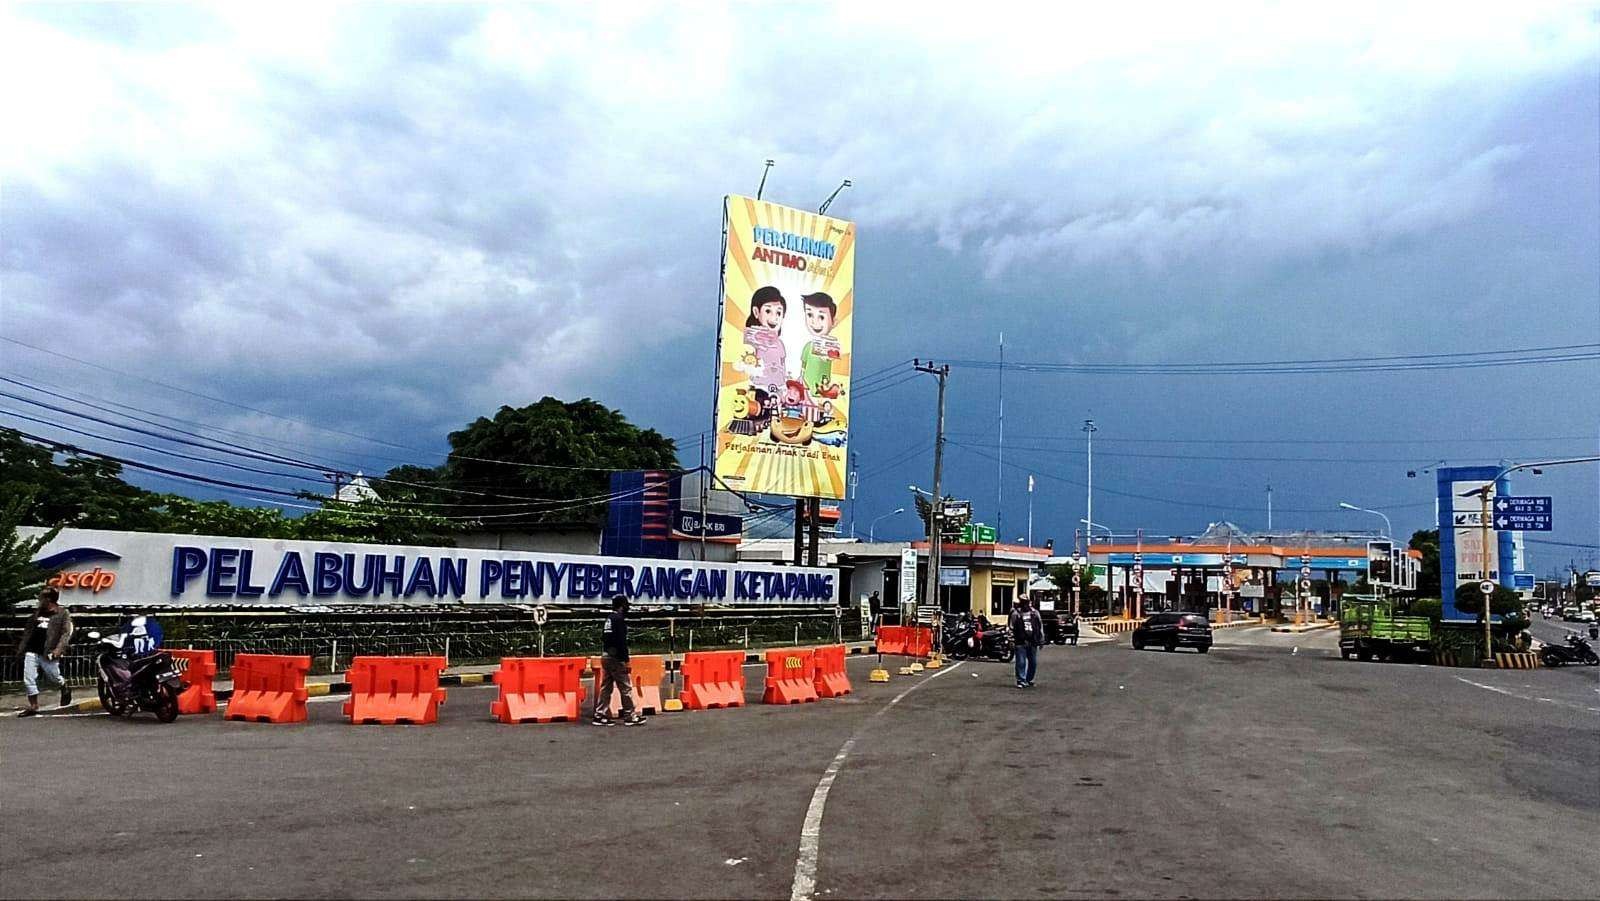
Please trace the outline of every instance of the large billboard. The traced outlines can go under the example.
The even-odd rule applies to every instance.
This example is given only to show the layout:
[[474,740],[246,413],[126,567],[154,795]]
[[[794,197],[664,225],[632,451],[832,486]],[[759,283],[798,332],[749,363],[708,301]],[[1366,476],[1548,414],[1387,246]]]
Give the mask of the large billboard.
[[855,224],[734,194],[725,198],[724,223],[726,236],[716,409],[715,474],[732,488],[758,493],[842,499],[845,494],[852,344]]
[[[1499,564],[1512,558],[1512,536],[1510,532],[1488,528],[1488,544],[1485,548],[1481,498],[1473,493],[1499,473],[1498,466],[1474,466],[1470,467],[1439,467],[1436,471],[1439,516],[1442,619],[1446,621],[1475,621],[1477,615],[1463,613],[1455,607],[1455,592],[1457,587],[1486,579],[1511,586],[1511,570]],[[1494,495],[1499,496],[1509,494],[1509,482],[1502,476],[1495,484]]]

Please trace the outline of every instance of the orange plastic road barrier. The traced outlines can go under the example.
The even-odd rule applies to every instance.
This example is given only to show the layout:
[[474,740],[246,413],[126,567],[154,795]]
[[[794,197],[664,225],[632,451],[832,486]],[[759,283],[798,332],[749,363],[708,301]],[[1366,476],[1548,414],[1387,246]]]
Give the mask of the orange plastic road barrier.
[[[661,656],[631,656],[629,663],[631,682],[636,710],[640,713],[659,713],[662,709],[661,684],[665,677],[665,659]],[[593,670],[593,689],[597,705],[603,676],[600,657],[590,658],[590,664]],[[614,716],[621,712],[621,690],[615,690],[609,705],[609,713]]]
[[875,641],[877,654],[896,655],[905,654],[907,650],[909,627],[880,625]]
[[816,701],[819,697],[815,682],[816,663],[813,649],[792,648],[767,651],[766,658],[768,669],[763,697],[764,704],[793,704]]
[[906,627],[905,654],[912,657],[927,657],[931,655],[932,645],[932,628],[916,627]]
[[426,724],[436,722],[438,706],[445,701],[446,691],[439,687],[439,678],[446,665],[444,657],[358,657],[354,658],[346,676],[351,685],[351,695],[342,708],[355,724]]
[[743,706],[745,702],[744,651],[713,651],[709,652],[690,652],[684,655],[681,668],[684,681],[680,697],[686,709],[726,708]]
[[168,654],[176,660],[185,660],[182,679],[188,686],[178,698],[180,714],[198,714],[215,712],[217,708],[213,682],[217,672],[215,652],[211,650],[187,650],[167,649]]
[[851,693],[852,689],[845,669],[846,650],[843,645],[817,647],[814,651],[815,668],[814,684],[817,695],[823,698],[837,697]]
[[491,703],[490,713],[501,723],[545,723],[561,721],[574,722],[578,720],[583,696],[582,673],[588,661],[583,657],[547,657],[543,658],[503,658],[499,669],[493,675],[493,680],[499,687],[498,698]]
[[307,719],[305,677],[311,666],[311,658],[307,656],[240,654],[235,657],[231,671],[233,691],[224,714],[224,719],[279,723],[303,722]]

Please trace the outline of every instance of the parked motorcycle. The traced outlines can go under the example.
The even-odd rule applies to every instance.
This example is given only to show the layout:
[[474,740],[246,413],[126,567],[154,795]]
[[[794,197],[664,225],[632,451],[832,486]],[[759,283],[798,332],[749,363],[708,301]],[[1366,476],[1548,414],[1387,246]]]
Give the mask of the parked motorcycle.
[[984,658],[1002,661],[1010,661],[1014,654],[1014,644],[1007,629],[990,626],[986,619],[966,616],[945,624],[942,649],[944,654],[955,659]]
[[1593,666],[1600,665],[1600,658],[1585,639],[1574,633],[1567,636],[1565,645],[1546,644],[1539,651],[1540,662],[1547,667],[1555,667],[1569,664]]
[[100,642],[100,652],[97,661],[97,691],[104,709],[113,716],[124,717],[142,711],[154,713],[160,722],[169,723],[178,717],[178,698],[187,687],[182,678],[181,664],[164,651],[157,650],[131,657],[125,654],[129,636],[126,632],[105,636],[91,631],[89,637]]

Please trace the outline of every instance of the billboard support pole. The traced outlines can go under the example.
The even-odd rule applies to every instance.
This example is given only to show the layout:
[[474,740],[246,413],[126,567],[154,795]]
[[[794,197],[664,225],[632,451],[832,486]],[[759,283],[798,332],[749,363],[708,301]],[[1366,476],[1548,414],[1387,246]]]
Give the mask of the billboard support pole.
[[806,498],[795,498],[792,561],[793,565],[798,566],[802,565],[803,553],[803,530],[808,506]]
[[[700,512],[701,562],[706,560],[705,536],[706,524],[706,496],[708,481],[714,469],[715,445],[712,450],[713,462],[708,463],[705,451],[705,440],[708,433],[714,443],[716,439],[720,390],[723,321],[726,301],[725,289],[726,281],[730,197],[725,196],[723,206],[721,245],[719,260],[718,296],[713,361],[713,382],[711,396],[711,430],[701,435],[701,473]],[[771,166],[773,161],[768,160],[766,165]]]
[[820,498],[814,497],[804,500],[808,507],[808,533],[807,566],[818,567],[820,504]]

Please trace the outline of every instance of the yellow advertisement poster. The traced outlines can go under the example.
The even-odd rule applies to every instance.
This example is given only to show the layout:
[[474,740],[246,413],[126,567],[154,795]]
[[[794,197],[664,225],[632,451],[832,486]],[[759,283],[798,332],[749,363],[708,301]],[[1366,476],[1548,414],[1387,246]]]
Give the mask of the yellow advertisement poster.
[[727,242],[724,270],[716,424],[715,473],[732,488],[758,493],[841,499],[845,492],[852,342],[855,224],[734,194],[724,199]]

